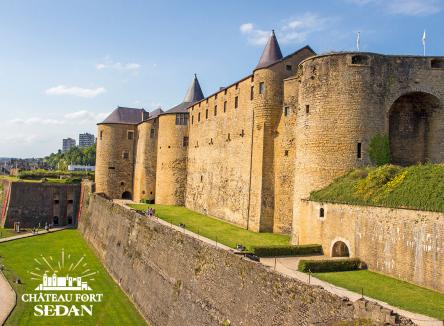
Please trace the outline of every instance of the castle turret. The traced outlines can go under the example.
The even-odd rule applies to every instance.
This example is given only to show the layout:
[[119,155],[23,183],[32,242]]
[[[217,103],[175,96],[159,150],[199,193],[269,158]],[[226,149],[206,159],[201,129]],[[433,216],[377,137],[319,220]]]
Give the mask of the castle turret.
[[167,111],[159,116],[159,131],[157,153],[156,199],[155,200],[157,204],[177,205],[183,205],[185,201],[185,194],[187,175],[186,169],[187,165],[188,133],[188,107],[194,103],[204,98],[201,88],[196,75],[195,76],[192,83],[186,94],[183,102]]
[[111,198],[117,198],[132,199],[134,162],[135,156],[135,148],[137,136],[137,124],[148,118],[148,113],[143,109],[136,109],[132,108],[118,107],[101,123],[98,124],[97,150],[96,159],[96,169],[95,173],[96,191],[105,194]]
[[274,231],[275,187],[276,182],[275,165],[275,139],[277,127],[283,110],[283,80],[295,73],[298,64],[304,59],[315,54],[310,48],[306,47],[284,58],[273,30],[254,73],[254,120],[252,166],[252,173],[255,177],[251,179],[250,212],[248,228],[257,231]]

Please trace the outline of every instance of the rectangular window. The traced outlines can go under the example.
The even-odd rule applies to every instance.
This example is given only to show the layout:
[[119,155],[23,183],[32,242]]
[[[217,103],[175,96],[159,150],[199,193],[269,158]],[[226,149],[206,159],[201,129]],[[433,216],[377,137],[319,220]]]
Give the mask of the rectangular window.
[[198,116],[198,122],[200,122],[201,118],[201,114],[199,111]]
[[194,123],[194,116],[192,114],[191,119],[192,117],[191,121],[193,125]]
[[187,125],[188,121],[188,113],[177,113],[176,116],[176,125]]
[[127,135],[128,140],[133,140],[134,138],[134,131],[129,131],[128,130]]
[[129,152],[127,151],[123,151],[122,154],[122,158],[125,159],[129,159]]
[[208,109],[206,109],[205,114],[207,120],[208,118]]
[[362,145],[361,143],[357,143],[357,158],[360,158],[358,159],[362,158]]
[[254,86],[251,86],[250,91],[250,100],[253,100],[254,98]]
[[223,107],[223,111],[225,114],[227,106],[227,101],[224,101]]
[[306,110],[307,115],[308,114],[310,110],[310,106],[308,105],[305,106]]
[[103,136],[103,131],[100,131],[100,140],[102,140]]
[[290,65],[286,65],[286,69],[287,71],[291,71],[292,70],[292,66]]
[[284,152],[284,156],[288,156],[289,152],[290,151],[286,150]]
[[288,116],[289,112],[289,107],[287,106],[285,107],[284,108],[284,116]]
[[214,110],[214,116],[217,116],[217,105],[215,105]]
[[183,137],[183,147],[188,147],[189,143],[189,137],[185,137],[187,136]]
[[265,86],[264,82],[260,82],[259,85],[259,94],[264,94],[265,90]]
[[238,83],[235,84],[235,88],[237,91],[238,87]]
[[234,108],[237,109],[238,107],[238,96],[236,96],[235,99]]
[[150,133],[150,138],[154,138],[155,134],[155,129],[153,128],[151,128]]

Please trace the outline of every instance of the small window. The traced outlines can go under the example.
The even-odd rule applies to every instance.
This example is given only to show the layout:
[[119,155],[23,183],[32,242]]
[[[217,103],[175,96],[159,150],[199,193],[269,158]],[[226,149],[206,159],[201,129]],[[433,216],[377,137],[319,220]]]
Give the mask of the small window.
[[254,98],[254,86],[251,86],[250,91],[250,100],[253,100]]
[[357,143],[357,158],[360,159],[362,158],[362,151],[361,153],[362,149],[362,145],[361,143]]
[[217,105],[215,105],[214,110],[214,116],[217,116]]
[[127,151],[123,151],[122,154],[122,158],[125,159],[129,159],[129,152]]
[[203,175],[201,175],[200,180],[202,183],[203,181]]
[[214,143],[213,142],[213,138],[210,138],[209,145],[213,145]]
[[205,114],[206,119],[208,119],[208,109],[206,109]]
[[155,129],[153,128],[151,128],[150,133],[150,138],[154,138],[155,134]]
[[199,107],[201,107],[201,102],[199,102]]
[[431,68],[436,69],[444,69],[444,59],[432,59],[431,62]]
[[191,119],[192,117],[191,121],[193,125],[194,123],[194,116],[192,114]]
[[189,137],[185,136],[184,138],[183,136],[183,147],[188,147],[189,143]]
[[54,199],[54,204],[59,204],[59,200],[57,198],[55,201]]
[[288,116],[289,112],[289,108],[290,107],[286,106],[284,108],[284,116]]
[[259,94],[264,94],[265,90],[265,86],[264,82],[260,82],[259,85]]
[[201,119],[201,115],[199,111],[198,116],[198,121],[199,123]]
[[227,141],[231,141],[231,136],[229,132],[227,136]]
[[103,131],[100,131],[100,140],[102,140],[103,136]]
[[291,71],[292,69],[292,65],[286,65],[286,69],[287,71]]
[[237,82],[235,85],[235,89],[237,90],[239,85]]
[[308,105],[306,105],[305,108],[306,113],[308,114],[310,110],[310,106]]
[[234,108],[237,109],[238,107],[238,96],[236,96],[235,99]]
[[369,63],[369,57],[364,55],[354,55],[353,57],[352,55],[351,63],[355,65],[368,65]]
[[324,208],[320,208],[319,212],[319,216],[320,218],[324,218],[325,217],[325,213]]
[[289,152],[290,151],[286,150],[284,152],[284,156],[288,156]]
[[188,123],[188,113],[177,113],[176,116],[176,125],[187,125]]
[[122,181],[121,183],[120,181],[120,185],[123,186],[126,184]]
[[72,200],[68,200],[68,204],[73,204],[73,200],[71,199]]
[[227,106],[227,101],[224,101],[223,107],[223,111],[225,114]]
[[246,136],[245,135],[244,129],[243,128],[240,135],[242,137]]
[[129,131],[128,130],[127,135],[128,140],[133,140],[134,138],[134,131]]
[[216,92],[215,96],[215,100],[217,100],[217,98],[218,94]]
[[108,167],[109,170],[115,170],[115,167],[110,167],[112,166]]

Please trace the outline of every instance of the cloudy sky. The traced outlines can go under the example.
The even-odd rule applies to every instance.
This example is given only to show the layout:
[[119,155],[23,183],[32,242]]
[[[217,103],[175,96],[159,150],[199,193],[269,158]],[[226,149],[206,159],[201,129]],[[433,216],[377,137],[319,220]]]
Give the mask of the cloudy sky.
[[80,132],[95,132],[97,122],[101,120],[117,106],[142,107],[150,111],[160,106],[165,109],[181,102],[194,73],[198,74],[204,93],[208,94],[250,73],[257,63],[270,30],[275,28],[284,56],[307,44],[319,53],[336,50],[354,50],[357,31],[361,32],[361,50],[393,54],[422,54],[421,38],[425,28],[427,32],[427,53],[431,55],[444,55],[444,42],[441,34],[444,29],[444,0],[343,0],[321,1],[266,1],[240,0],[210,1],[129,1],[94,0],[60,1],[55,0],[23,1],[0,0],[0,156],[29,157],[46,155],[60,148],[62,138],[77,138]]

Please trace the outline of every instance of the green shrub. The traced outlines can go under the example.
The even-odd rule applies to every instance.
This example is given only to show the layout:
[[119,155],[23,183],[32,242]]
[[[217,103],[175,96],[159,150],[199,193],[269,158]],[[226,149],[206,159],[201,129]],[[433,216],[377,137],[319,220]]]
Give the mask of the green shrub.
[[322,254],[322,246],[315,244],[311,244],[309,245],[300,245],[296,246],[288,245],[283,245],[261,246],[251,246],[251,252],[260,257],[288,256],[313,255]]
[[49,179],[66,178],[72,178],[78,179],[85,178],[94,179],[94,172],[88,171],[58,171],[38,169],[39,170],[31,170],[21,171],[18,175],[19,179],[30,180],[39,180],[45,178]]
[[154,199],[142,199],[141,198],[140,203],[145,204],[154,204]]
[[371,140],[369,146],[369,156],[371,161],[374,165],[379,166],[390,163],[391,159],[390,148],[389,137],[386,135],[375,135]]
[[365,264],[357,258],[348,258],[344,259],[340,259],[318,260],[299,260],[298,270],[302,272],[311,272],[315,273],[320,272],[332,272],[345,271],[356,270],[365,268]]

